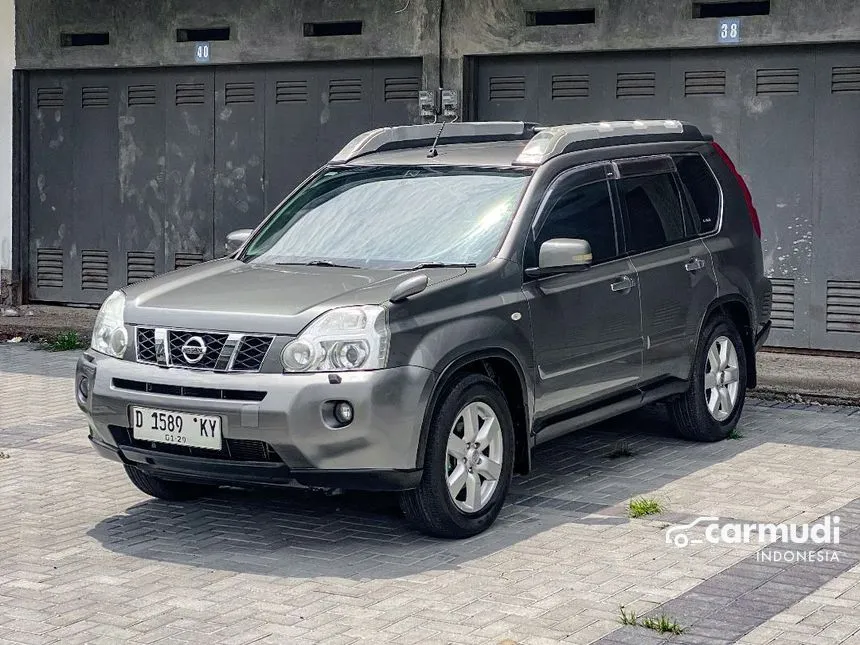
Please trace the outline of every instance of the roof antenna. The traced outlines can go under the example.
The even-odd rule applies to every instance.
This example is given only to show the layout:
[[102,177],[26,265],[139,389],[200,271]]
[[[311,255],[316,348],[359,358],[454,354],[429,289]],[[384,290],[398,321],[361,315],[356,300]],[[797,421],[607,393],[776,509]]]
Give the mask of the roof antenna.
[[440,138],[443,133],[446,122],[443,120],[442,124],[437,134],[429,152],[427,156],[429,158],[434,158],[438,155],[437,148],[438,142]]

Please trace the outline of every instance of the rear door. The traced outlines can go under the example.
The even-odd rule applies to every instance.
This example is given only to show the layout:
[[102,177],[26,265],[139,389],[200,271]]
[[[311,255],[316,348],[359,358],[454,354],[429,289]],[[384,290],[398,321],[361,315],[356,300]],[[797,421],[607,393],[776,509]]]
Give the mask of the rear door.
[[717,286],[710,253],[693,225],[685,190],[678,177],[673,160],[666,155],[618,162],[616,184],[623,214],[626,253],[638,274],[642,311],[642,321],[645,347],[641,382],[646,385],[668,378],[687,379],[696,345],[699,327],[709,305],[717,297]]
[[642,344],[639,298],[636,276],[630,260],[624,257],[620,241],[621,222],[614,207],[609,177],[610,165],[600,165],[563,174],[550,186],[533,228],[533,237],[526,251],[526,266],[535,266],[540,244],[548,239],[569,238],[588,240],[592,248],[593,264],[588,270],[527,280],[523,287],[531,311],[536,362],[536,415],[546,418],[618,392],[636,389],[641,374]]

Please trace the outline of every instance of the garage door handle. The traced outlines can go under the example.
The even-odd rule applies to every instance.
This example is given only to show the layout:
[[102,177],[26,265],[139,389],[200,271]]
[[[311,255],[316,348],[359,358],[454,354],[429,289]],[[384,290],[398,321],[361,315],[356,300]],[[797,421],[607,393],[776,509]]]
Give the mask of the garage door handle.
[[699,258],[691,258],[685,265],[686,271],[691,272],[702,269],[705,265],[704,261]]
[[626,275],[610,284],[612,292],[618,292],[627,293],[633,288],[635,284],[632,278]]

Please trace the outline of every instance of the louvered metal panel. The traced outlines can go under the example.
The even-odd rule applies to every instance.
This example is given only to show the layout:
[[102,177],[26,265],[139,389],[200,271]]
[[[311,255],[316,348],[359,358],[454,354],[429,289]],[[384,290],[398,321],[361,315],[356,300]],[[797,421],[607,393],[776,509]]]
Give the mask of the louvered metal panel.
[[37,88],[37,109],[58,109],[64,107],[64,89],[61,87],[52,87],[48,88]]
[[587,74],[566,74],[552,76],[551,96],[553,100],[578,99],[589,97],[590,89],[590,76]]
[[85,250],[81,252],[81,288],[84,290],[107,290],[108,286],[109,272],[109,256],[107,251],[99,250]]
[[800,73],[798,68],[781,68],[779,69],[760,69],[756,70],[756,95],[790,95],[799,93]]
[[726,94],[726,72],[723,70],[708,70],[704,71],[685,71],[684,96],[721,96]]
[[177,252],[174,258],[174,268],[177,269],[193,266],[204,261],[204,255],[201,253]]
[[860,334],[860,280],[852,281],[831,280],[827,282],[826,309],[826,326],[827,332],[836,332]]
[[362,96],[362,83],[361,79],[355,78],[353,79],[332,79],[329,83],[329,100],[332,103],[345,102],[357,102],[361,100]]
[[62,249],[39,248],[37,251],[37,261],[36,265],[37,275],[37,284],[38,288],[55,288],[62,289],[64,282],[64,273],[63,269],[64,255]]
[[132,85],[128,87],[127,101],[129,106],[153,106],[157,104],[156,86],[153,84],[144,84],[142,85]]
[[771,316],[774,328],[781,329],[793,329],[795,325],[795,287],[794,280],[783,278],[771,278],[773,290]]
[[833,67],[831,74],[831,94],[851,94],[860,93],[860,66],[845,66],[841,67]]
[[656,72],[618,72],[616,78],[616,98],[636,98],[653,97],[656,93]]
[[280,80],[276,82],[275,100],[276,104],[303,103],[308,103],[308,82],[305,80]]
[[86,109],[91,108],[106,108],[109,104],[109,89],[106,87],[82,87],[81,100],[82,108]]
[[255,83],[251,82],[235,82],[225,84],[225,103],[228,105],[233,104],[254,103],[255,99]]
[[507,77],[491,77],[489,80],[489,97],[490,101],[521,100],[525,98],[526,90],[526,76],[509,76]]
[[188,105],[201,105],[205,103],[205,87],[204,83],[181,83],[176,85],[175,94],[175,103],[177,106]]
[[384,82],[384,98],[386,102],[391,101],[416,101],[418,97],[420,82],[418,77],[408,77],[404,78],[386,78]]
[[126,283],[131,284],[154,277],[156,273],[156,262],[154,253],[145,251],[130,251],[127,253],[126,276]]

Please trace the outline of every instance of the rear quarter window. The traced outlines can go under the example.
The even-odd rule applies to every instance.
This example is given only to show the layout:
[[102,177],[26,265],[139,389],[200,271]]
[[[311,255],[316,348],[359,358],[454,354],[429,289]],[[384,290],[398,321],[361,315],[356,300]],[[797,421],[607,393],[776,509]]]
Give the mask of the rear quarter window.
[[685,191],[691,217],[691,223],[694,229],[691,233],[698,235],[704,235],[715,231],[718,225],[720,208],[720,194],[719,187],[713,173],[705,160],[699,154],[674,156],[674,160]]

